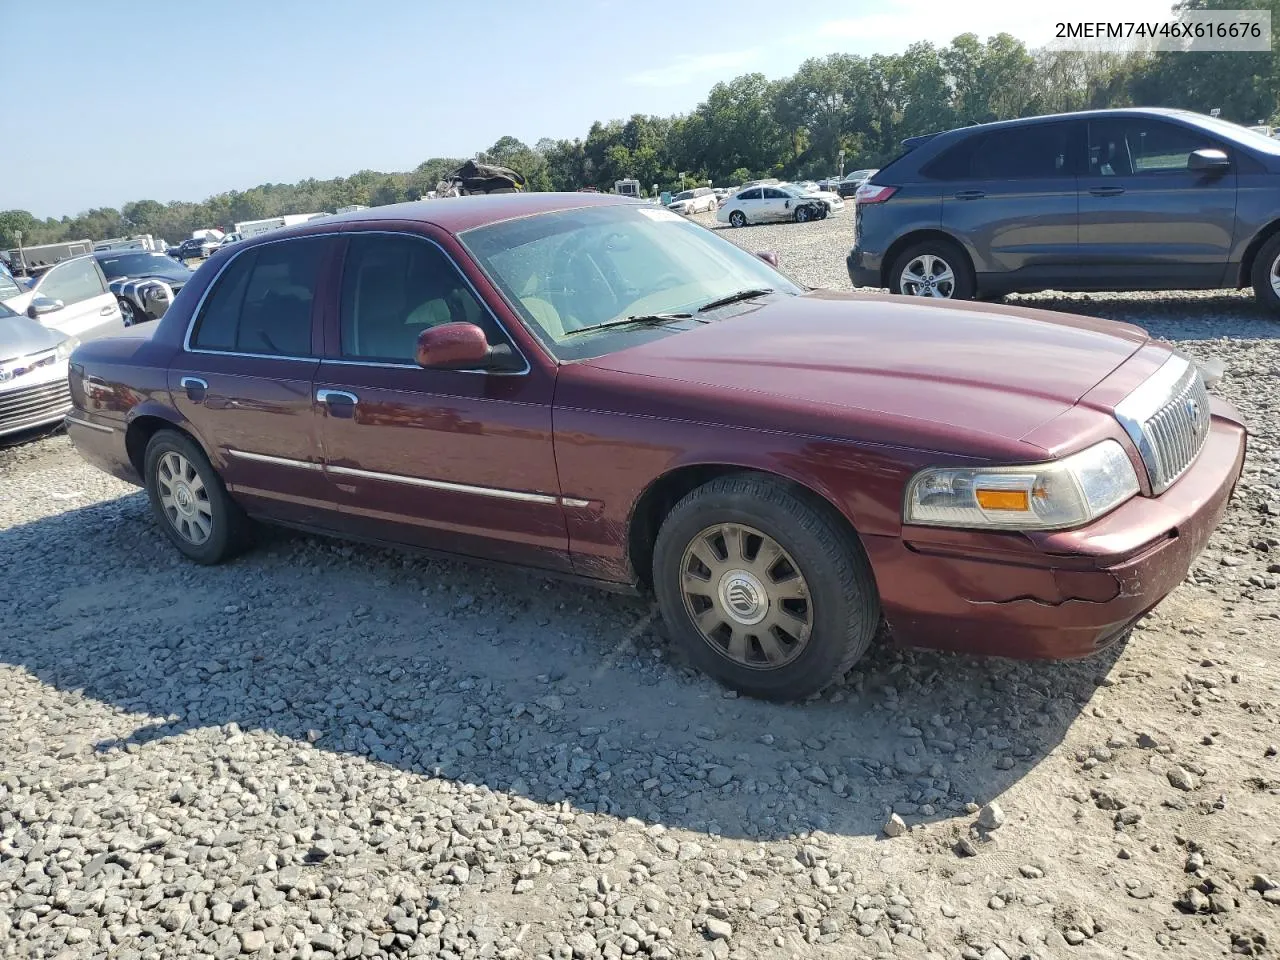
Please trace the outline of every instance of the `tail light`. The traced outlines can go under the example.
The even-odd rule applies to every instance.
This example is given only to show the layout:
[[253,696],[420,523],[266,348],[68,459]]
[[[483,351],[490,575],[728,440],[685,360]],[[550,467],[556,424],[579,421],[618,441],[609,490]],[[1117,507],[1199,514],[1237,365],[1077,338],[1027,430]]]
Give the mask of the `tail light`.
[[864,183],[857,190],[854,197],[854,202],[858,204],[866,204],[883,203],[898,191],[898,186],[885,186],[868,183]]

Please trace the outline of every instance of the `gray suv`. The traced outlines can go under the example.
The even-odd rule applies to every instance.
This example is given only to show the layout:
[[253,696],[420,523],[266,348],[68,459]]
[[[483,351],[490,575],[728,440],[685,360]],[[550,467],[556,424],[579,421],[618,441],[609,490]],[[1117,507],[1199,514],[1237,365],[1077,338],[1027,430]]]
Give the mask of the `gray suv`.
[[1185,111],[1126,109],[1083,112],[978,125],[903,141],[906,152],[871,177],[856,194],[855,243],[846,263],[854,286],[884,287],[904,295],[962,298],[1055,289],[1074,291],[1237,288],[1253,286],[1261,303],[1280,313],[1280,141],[1225,121]]

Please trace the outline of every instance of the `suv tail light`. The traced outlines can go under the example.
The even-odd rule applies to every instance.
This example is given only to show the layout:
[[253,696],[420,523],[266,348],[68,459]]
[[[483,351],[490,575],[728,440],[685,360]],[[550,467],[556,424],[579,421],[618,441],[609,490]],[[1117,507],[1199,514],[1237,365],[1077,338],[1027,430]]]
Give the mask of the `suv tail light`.
[[854,197],[854,202],[858,204],[870,204],[886,202],[899,188],[895,186],[885,186],[868,183],[864,183],[857,190]]

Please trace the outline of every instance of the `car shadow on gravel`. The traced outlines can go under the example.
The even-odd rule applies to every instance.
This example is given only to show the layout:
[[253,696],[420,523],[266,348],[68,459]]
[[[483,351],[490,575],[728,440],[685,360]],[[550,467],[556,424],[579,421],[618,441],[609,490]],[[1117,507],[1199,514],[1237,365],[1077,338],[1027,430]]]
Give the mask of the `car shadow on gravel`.
[[[0,586],[0,661],[25,670],[72,702],[87,697],[113,707],[93,730],[50,718],[50,729],[33,731],[56,756],[63,736],[84,739],[103,751],[146,752],[153,742],[208,728],[268,731],[313,749],[368,758],[414,778],[435,776],[588,811],[740,838],[776,839],[814,828],[845,835],[877,835],[892,809],[910,822],[954,815],[1000,795],[1052,752],[1115,663],[1118,650],[1075,663],[1022,663],[879,648],[836,689],[806,704],[780,705],[739,699],[683,666],[661,637],[652,603],[481,566],[422,559],[310,537],[271,533],[257,549],[231,565],[203,569],[180,559],[154,525],[142,494],[135,494],[0,531],[0,555],[21,560]],[[224,739],[202,736],[189,749],[207,752],[209,770],[219,769]]]

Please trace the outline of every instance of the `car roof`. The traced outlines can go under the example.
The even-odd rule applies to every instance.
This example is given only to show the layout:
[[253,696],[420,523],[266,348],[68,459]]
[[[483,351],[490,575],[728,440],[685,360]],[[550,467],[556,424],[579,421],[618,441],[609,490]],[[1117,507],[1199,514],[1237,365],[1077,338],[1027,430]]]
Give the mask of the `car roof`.
[[[1042,115],[976,124],[940,132],[948,133],[985,131],[1033,124],[1043,122],[1061,121],[1129,115],[1146,116],[1158,115],[1165,116],[1199,117],[1204,115],[1189,110],[1173,108],[1149,107],[1128,107],[1126,108],[1112,108]],[[919,139],[923,140],[929,139],[940,134],[926,134]]]
[[566,192],[558,193],[547,192],[476,195],[433,199],[393,204],[319,218],[294,227],[271,231],[269,236],[277,238],[327,232],[336,224],[376,224],[380,222],[415,222],[433,225],[455,234],[481,226],[532,215],[590,207],[614,205],[635,205],[643,201],[615,194]]

